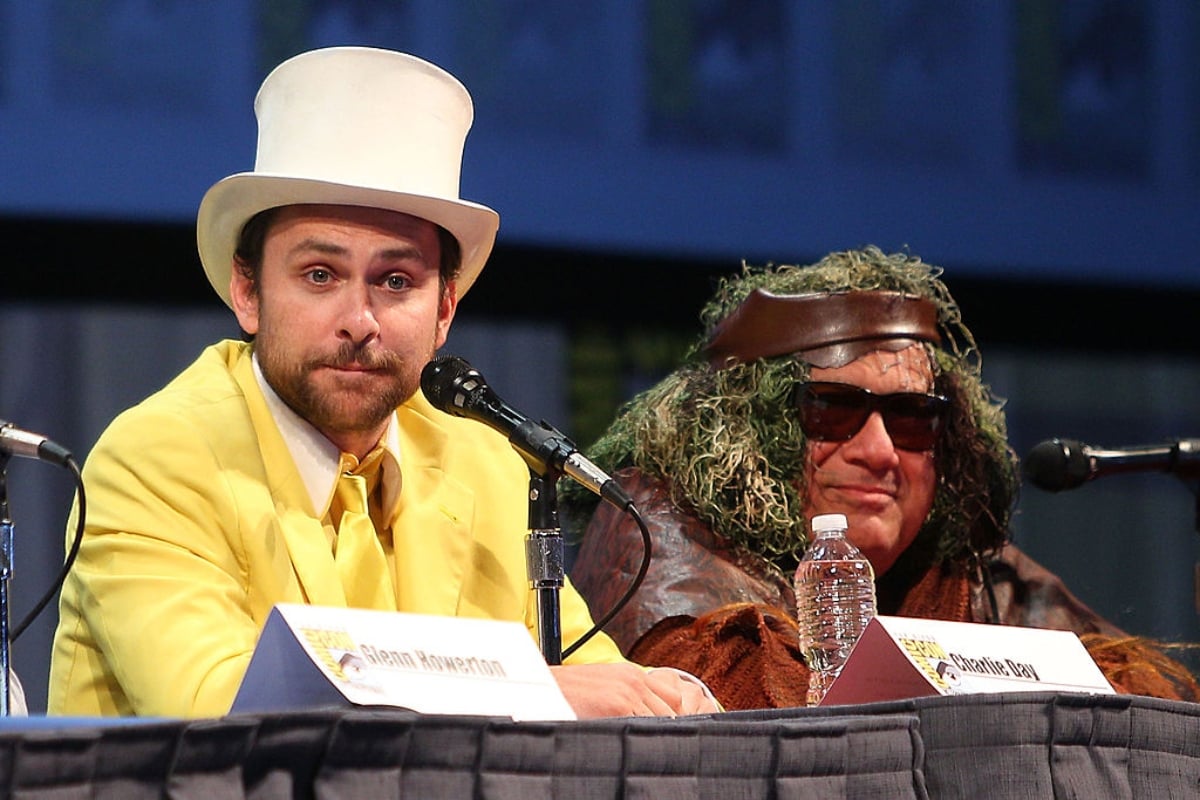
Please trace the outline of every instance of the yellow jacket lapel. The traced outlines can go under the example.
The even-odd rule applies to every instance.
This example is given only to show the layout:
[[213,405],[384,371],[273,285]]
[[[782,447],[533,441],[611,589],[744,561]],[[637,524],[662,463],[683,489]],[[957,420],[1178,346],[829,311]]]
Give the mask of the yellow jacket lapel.
[[437,422],[437,413],[419,392],[398,410],[403,482],[399,507],[393,522],[398,608],[417,613],[454,615],[458,608],[465,570],[472,565],[473,536],[471,532],[476,511],[474,493],[457,479],[447,474],[444,463],[447,434]]
[[276,504],[278,533],[286,543],[293,567],[308,602],[312,604],[338,607],[347,605],[336,568],[329,541],[321,520],[312,506],[307,490],[261,392],[253,371],[250,348],[246,348],[232,368],[232,372],[245,397],[266,470],[270,493]]

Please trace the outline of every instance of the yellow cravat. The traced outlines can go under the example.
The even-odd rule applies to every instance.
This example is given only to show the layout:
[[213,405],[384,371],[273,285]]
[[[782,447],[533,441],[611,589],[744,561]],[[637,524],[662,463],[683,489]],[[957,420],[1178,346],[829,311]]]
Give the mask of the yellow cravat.
[[342,510],[337,526],[337,537],[335,545],[335,562],[349,607],[379,610],[396,610],[395,594],[387,560],[369,511],[368,496],[368,474],[362,473],[379,469],[379,458],[368,458],[361,471],[342,473],[336,486],[335,495]]

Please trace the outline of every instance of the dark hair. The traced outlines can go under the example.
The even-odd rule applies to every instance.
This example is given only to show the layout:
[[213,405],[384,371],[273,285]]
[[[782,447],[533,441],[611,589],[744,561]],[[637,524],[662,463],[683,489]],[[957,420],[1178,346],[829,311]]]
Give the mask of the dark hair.
[[[253,291],[257,293],[261,273],[263,252],[266,236],[283,206],[278,206],[257,213],[246,222],[239,233],[234,253],[234,266],[252,285]],[[462,260],[460,243],[448,230],[436,225],[440,251],[439,278],[442,288],[457,276],[461,268]]]

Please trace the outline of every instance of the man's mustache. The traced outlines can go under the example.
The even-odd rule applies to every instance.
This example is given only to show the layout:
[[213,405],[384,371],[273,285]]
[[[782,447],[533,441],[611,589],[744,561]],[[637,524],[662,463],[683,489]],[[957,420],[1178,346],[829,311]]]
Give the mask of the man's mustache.
[[336,352],[328,356],[313,359],[310,363],[310,367],[347,368],[353,366],[371,370],[395,371],[402,366],[403,360],[400,356],[392,351],[372,348],[347,342],[340,346]]

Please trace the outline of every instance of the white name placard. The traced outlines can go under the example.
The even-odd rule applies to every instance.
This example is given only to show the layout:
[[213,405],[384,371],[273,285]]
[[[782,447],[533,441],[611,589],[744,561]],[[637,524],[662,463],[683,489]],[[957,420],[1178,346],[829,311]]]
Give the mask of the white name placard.
[[878,616],[869,624],[837,680],[832,684],[821,705],[847,704],[902,699],[925,696],[982,693],[1056,691],[1108,694],[1115,693],[1074,632],[899,617]]
[[576,718],[525,626],[515,622],[311,606],[279,604],[270,613],[231,711],[258,712],[352,705],[401,707],[424,713],[504,716],[519,720],[568,720]]

